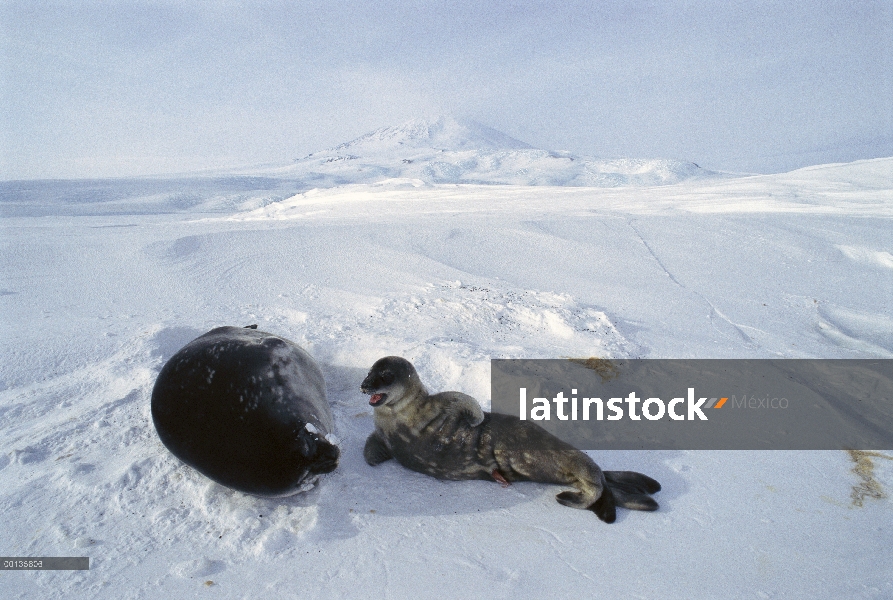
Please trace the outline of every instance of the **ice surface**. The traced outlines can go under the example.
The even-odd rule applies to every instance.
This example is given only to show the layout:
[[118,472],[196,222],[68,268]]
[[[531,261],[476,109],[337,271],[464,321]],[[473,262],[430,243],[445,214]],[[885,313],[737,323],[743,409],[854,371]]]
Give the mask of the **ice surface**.
[[[693,180],[666,186],[621,188],[493,186],[401,182],[311,190],[289,180],[171,179],[159,190],[137,180],[109,182],[29,182],[27,194],[4,183],[0,233],[0,312],[6,332],[0,340],[0,535],[6,556],[90,555],[90,572],[1,572],[0,597],[133,597],[390,597],[892,598],[893,451],[856,456],[843,452],[593,452],[602,468],[639,470],[662,482],[657,513],[620,512],[614,526],[556,503],[554,485],[437,481],[388,462],[372,469],[362,461],[362,446],[372,428],[371,409],[358,387],[374,360],[394,353],[413,361],[429,389],[465,391],[489,406],[489,359],[499,357],[890,357],[893,352],[890,302],[893,297],[893,158],[807,169],[775,176]],[[182,345],[214,326],[253,324],[301,344],[323,368],[342,452],[341,466],[306,494],[286,499],[259,499],[226,490],[179,463],[161,445],[152,427],[148,401],[158,368]],[[115,202],[98,193],[114,187]]]

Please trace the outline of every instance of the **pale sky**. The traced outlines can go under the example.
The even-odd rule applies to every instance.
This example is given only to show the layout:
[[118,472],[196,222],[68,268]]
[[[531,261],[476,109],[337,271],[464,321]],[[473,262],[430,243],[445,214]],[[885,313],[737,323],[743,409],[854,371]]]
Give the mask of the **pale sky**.
[[704,1],[608,2],[504,1],[234,2],[20,2],[0,0],[0,179],[95,177],[156,174],[287,161],[352,139],[377,128],[441,114],[474,119],[538,147],[598,157],[674,158],[693,161],[706,168],[752,172],[776,172],[813,164],[893,155],[893,2],[768,2]]

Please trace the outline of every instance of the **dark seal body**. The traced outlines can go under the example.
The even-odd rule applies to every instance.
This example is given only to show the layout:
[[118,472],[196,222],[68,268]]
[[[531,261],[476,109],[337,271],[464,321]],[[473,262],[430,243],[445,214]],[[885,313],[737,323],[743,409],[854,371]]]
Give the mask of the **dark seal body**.
[[606,523],[615,521],[615,506],[636,510],[654,511],[659,507],[650,495],[660,490],[660,483],[645,475],[629,471],[602,471],[589,456],[549,433],[536,424],[498,413],[485,413],[475,399],[459,392],[428,393],[411,363],[399,357],[385,357],[375,363],[361,386],[362,391],[371,395],[370,403],[374,408],[375,431],[368,437],[364,450],[364,459],[372,466],[393,458],[405,467],[440,479],[453,480],[488,479],[507,484],[512,481],[531,481],[573,486],[578,492],[564,491],[555,497],[562,505],[590,510]]
[[[433,418],[417,431],[403,423],[387,434],[383,428],[378,428],[378,435],[384,440],[393,458],[406,468],[445,480],[494,479],[494,470],[508,481],[535,481],[543,483],[569,484],[567,477],[562,475],[568,462],[578,462],[589,467],[597,467],[588,457],[572,446],[546,432],[538,425],[503,414],[482,412],[482,420],[473,426],[463,416],[446,414],[441,405],[430,408],[439,409],[442,416]],[[431,401],[452,402],[455,392],[430,396]]]
[[220,327],[197,338],[178,351],[161,369],[152,393],[151,410],[154,424],[162,442],[177,458],[220,484],[245,493],[269,497],[288,496],[309,488],[319,475],[330,472],[338,465],[339,449],[325,438],[333,429],[333,418],[326,396],[323,375],[309,354],[292,342],[268,333],[246,328]]

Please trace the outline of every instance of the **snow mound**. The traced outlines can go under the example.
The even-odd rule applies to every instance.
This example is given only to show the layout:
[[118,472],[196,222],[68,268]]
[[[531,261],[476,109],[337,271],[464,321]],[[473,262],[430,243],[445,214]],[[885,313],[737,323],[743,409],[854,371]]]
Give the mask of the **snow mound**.
[[795,170],[788,173],[776,175],[777,180],[799,185],[806,184],[812,186],[822,185],[827,186],[843,186],[850,187],[857,186],[863,190],[888,190],[893,188],[893,157],[861,160],[847,163],[839,163],[816,165]]

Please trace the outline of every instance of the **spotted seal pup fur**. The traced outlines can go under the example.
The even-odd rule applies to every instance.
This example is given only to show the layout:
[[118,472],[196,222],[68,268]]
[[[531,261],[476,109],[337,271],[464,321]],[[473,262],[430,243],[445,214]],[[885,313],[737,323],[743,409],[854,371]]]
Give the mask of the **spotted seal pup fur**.
[[374,408],[375,431],[366,439],[364,458],[368,464],[374,466],[393,458],[406,468],[445,480],[492,479],[508,486],[512,481],[530,481],[572,486],[579,491],[563,491],[556,496],[557,502],[570,507],[590,510],[609,524],[616,519],[616,506],[634,510],[653,511],[659,506],[650,495],[660,490],[660,484],[648,476],[630,471],[602,471],[589,456],[549,433],[536,424],[503,414],[484,412],[475,399],[465,394],[453,391],[429,394],[411,363],[401,357],[389,356],[376,361],[361,385],[361,390],[370,396],[369,402]]

